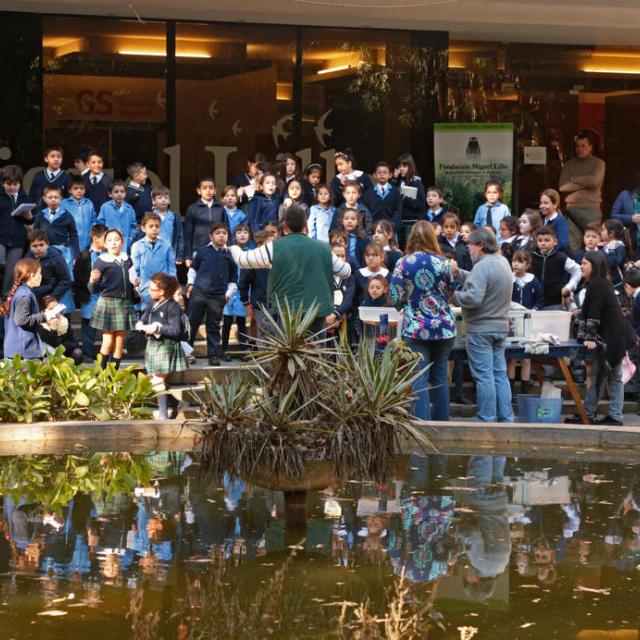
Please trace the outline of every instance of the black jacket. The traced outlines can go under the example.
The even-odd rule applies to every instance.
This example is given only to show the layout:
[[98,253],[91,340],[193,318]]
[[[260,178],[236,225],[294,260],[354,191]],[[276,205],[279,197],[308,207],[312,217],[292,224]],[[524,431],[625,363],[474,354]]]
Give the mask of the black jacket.
[[570,278],[569,274],[566,273],[565,268],[567,257],[565,253],[554,249],[546,255],[541,254],[539,250],[535,250],[532,255],[531,271],[538,279],[542,285],[544,293],[544,307],[562,304],[562,296],[561,291]]
[[240,298],[243,304],[249,304],[257,308],[259,305],[268,306],[268,283],[269,269],[241,269],[238,286]]
[[196,272],[194,287],[206,295],[215,296],[224,296],[230,283],[237,282],[237,267],[228,249],[217,249],[210,244],[200,249],[193,260],[192,267]]
[[99,212],[102,205],[110,199],[109,191],[114,179],[104,173],[99,182],[95,185],[91,183],[91,176],[89,171],[84,175],[84,179],[86,191],[86,197],[92,201],[96,212]]
[[402,216],[403,200],[399,189],[392,185],[385,198],[382,198],[376,191],[374,187],[362,195],[362,203],[368,208],[371,213],[374,228],[378,221],[386,219],[391,222],[396,232],[399,233]]
[[612,367],[617,366],[622,360],[625,354],[635,343],[635,337],[632,327],[623,315],[620,305],[611,283],[601,277],[592,277],[588,283],[584,300],[581,310],[578,338],[583,341],[592,340],[598,343],[598,337],[605,343],[604,352],[608,364]]
[[444,235],[440,235],[438,238],[440,248],[443,254],[448,255],[452,255],[455,259],[459,267],[466,271],[471,271],[473,266],[468,246],[460,236],[457,239],[455,246],[451,245]]
[[[40,305],[45,295],[49,295],[60,301],[63,297],[71,288],[72,282],[68,267],[64,257],[61,251],[54,247],[50,246],[44,256],[38,259],[41,267],[42,275],[42,281],[40,286],[32,290]],[[36,258],[30,250],[25,257],[30,258]]]
[[11,248],[25,248],[27,240],[27,225],[33,222],[25,220],[23,216],[11,216],[11,212],[20,204],[32,202],[26,192],[21,188],[18,193],[16,202],[7,194],[2,186],[0,186],[0,244],[4,245]]
[[92,251],[90,248],[81,252],[76,259],[74,266],[74,282],[73,284],[75,301],[79,304],[83,304],[89,301],[91,295],[88,288],[89,281],[92,268],[92,262],[91,257]]
[[151,212],[153,207],[151,194],[152,186],[148,179],[145,184],[138,186],[129,183],[126,188],[125,201],[132,206],[135,212],[137,224],[140,224],[145,213]]

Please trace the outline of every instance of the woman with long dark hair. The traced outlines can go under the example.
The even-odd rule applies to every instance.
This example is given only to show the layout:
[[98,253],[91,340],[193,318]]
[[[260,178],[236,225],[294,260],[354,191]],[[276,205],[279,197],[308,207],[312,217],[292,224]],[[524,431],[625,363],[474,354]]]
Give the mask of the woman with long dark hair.
[[[588,350],[595,352],[594,367],[589,388],[583,405],[593,424],[623,426],[623,417],[624,387],[622,380],[622,361],[628,349],[632,347],[635,341],[634,332],[622,313],[621,307],[609,278],[609,270],[607,260],[604,254],[598,251],[587,251],[581,262],[582,277],[586,283],[586,291],[579,318],[578,338]],[[607,414],[601,419],[596,419],[597,408],[602,396],[606,384],[608,388],[609,403]],[[578,414],[566,419],[564,422],[578,424],[583,421]]]

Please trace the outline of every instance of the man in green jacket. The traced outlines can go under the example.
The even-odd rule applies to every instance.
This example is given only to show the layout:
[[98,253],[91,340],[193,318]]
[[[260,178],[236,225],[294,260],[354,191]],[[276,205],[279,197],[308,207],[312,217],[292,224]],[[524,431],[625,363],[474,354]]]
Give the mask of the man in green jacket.
[[327,244],[308,237],[306,212],[300,206],[292,205],[287,210],[284,217],[284,236],[250,251],[244,251],[235,245],[228,247],[236,264],[243,269],[270,269],[269,282],[269,303],[273,309],[277,300],[281,306],[287,299],[291,308],[298,309],[301,304],[305,311],[314,304],[318,304],[317,317],[310,329],[313,333],[322,331],[326,327],[325,318],[334,312],[333,298],[334,284],[334,275],[342,279],[350,277],[351,271],[349,263],[341,260],[334,255]]

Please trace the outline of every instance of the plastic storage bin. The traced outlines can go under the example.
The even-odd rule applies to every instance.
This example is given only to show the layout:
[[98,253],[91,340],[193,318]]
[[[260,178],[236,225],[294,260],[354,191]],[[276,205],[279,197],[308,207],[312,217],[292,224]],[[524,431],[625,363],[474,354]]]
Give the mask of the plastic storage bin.
[[524,423],[560,423],[562,412],[562,398],[544,398],[534,395],[521,395],[517,395],[518,405],[518,421]]
[[532,312],[532,333],[534,336],[538,334],[552,334],[558,337],[560,342],[567,342],[570,338],[570,330],[572,315],[570,312],[559,310],[547,311],[544,310]]

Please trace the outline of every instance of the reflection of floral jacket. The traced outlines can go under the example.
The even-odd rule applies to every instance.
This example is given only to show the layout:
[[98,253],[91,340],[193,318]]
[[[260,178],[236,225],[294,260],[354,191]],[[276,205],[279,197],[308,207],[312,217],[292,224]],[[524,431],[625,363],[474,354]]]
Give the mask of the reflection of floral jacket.
[[442,256],[423,252],[416,252],[400,259],[397,263],[391,279],[391,297],[395,306],[404,310],[402,337],[422,340],[452,339],[456,334],[455,320],[448,299],[455,287],[455,281],[448,260]]

